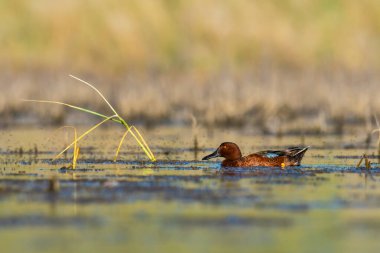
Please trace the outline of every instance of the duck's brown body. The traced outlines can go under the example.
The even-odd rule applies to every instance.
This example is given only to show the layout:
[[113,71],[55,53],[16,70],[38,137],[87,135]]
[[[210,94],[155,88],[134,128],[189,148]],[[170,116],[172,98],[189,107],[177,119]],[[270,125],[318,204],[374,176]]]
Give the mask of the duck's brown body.
[[274,167],[295,166],[299,166],[303,157],[303,156],[309,147],[292,147],[285,150],[270,150],[258,152],[247,156],[242,157],[239,147],[234,143],[226,142],[221,144],[217,150],[213,153],[203,158],[203,160],[207,160],[211,158],[218,157],[224,157],[225,159],[222,163],[222,167],[243,167],[266,166]]
[[224,167],[244,167],[265,166],[277,167],[286,166],[296,166],[300,165],[300,161],[292,159],[286,156],[280,156],[272,158],[265,157],[258,154],[253,154],[234,160],[229,160],[225,159],[222,163],[223,168]]

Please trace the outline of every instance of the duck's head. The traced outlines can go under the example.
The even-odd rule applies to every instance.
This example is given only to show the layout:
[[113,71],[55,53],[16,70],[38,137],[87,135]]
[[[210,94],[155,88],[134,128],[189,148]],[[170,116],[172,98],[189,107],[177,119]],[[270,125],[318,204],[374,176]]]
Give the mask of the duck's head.
[[213,158],[219,157],[223,157],[227,160],[236,160],[241,158],[242,156],[241,152],[239,148],[235,143],[229,142],[225,142],[221,144],[216,151],[211,154],[206,156],[201,159],[203,160],[207,160]]

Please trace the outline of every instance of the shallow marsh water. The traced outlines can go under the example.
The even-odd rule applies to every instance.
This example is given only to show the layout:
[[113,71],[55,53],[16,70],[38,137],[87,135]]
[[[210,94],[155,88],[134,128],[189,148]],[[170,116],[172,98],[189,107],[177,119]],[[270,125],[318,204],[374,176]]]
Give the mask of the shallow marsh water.
[[[22,129],[0,130],[0,234],[1,252],[110,252],[114,250],[153,252],[252,252],[256,251],[275,252],[378,252],[380,248],[380,170],[376,157],[370,157],[374,167],[370,171],[354,168],[363,152],[374,153],[376,148],[364,149],[363,136],[295,136],[278,138],[271,136],[255,136],[246,131],[220,130],[200,130],[198,136],[199,149],[194,150],[194,139],[191,129],[181,128],[161,128],[143,131],[159,161],[150,163],[130,138],[126,140],[120,159],[115,163],[111,161],[122,133],[118,128],[98,130],[80,143],[81,153],[76,171],[64,169],[69,165],[71,153],[53,162],[50,159],[72,139],[61,130],[47,129],[26,130]],[[233,141],[240,144],[244,154],[263,149],[303,144],[313,146],[305,155],[302,167],[285,169],[257,168],[232,174],[219,172],[219,161],[200,161],[201,157],[213,151],[223,141]]]

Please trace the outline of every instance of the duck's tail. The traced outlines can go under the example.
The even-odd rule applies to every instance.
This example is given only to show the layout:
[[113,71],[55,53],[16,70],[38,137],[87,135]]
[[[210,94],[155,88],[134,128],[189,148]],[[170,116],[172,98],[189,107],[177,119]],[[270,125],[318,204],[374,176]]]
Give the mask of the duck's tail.
[[297,166],[301,165],[301,161],[305,153],[310,147],[311,146],[306,146],[308,147],[290,147],[286,150],[288,153],[288,158],[292,165]]

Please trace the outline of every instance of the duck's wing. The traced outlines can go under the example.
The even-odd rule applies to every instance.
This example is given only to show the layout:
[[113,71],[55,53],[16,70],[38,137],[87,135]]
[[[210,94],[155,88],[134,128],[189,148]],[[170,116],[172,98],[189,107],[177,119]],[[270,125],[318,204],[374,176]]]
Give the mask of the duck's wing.
[[254,154],[256,154],[263,157],[270,158],[274,158],[282,156],[292,157],[296,157],[302,154],[303,155],[309,147],[309,146],[307,147],[290,147],[285,150],[269,150],[261,151]]
[[284,150],[267,150],[258,152],[253,154],[249,156],[247,156],[247,160],[249,158],[254,160],[257,161],[258,165],[269,166],[283,166],[283,164],[286,166],[297,166],[301,164],[301,159],[302,161],[303,156],[309,147],[290,147]]
[[280,156],[284,156],[287,155],[287,152],[283,150],[264,150],[266,151],[262,151],[255,153],[257,155],[268,158],[275,158]]

